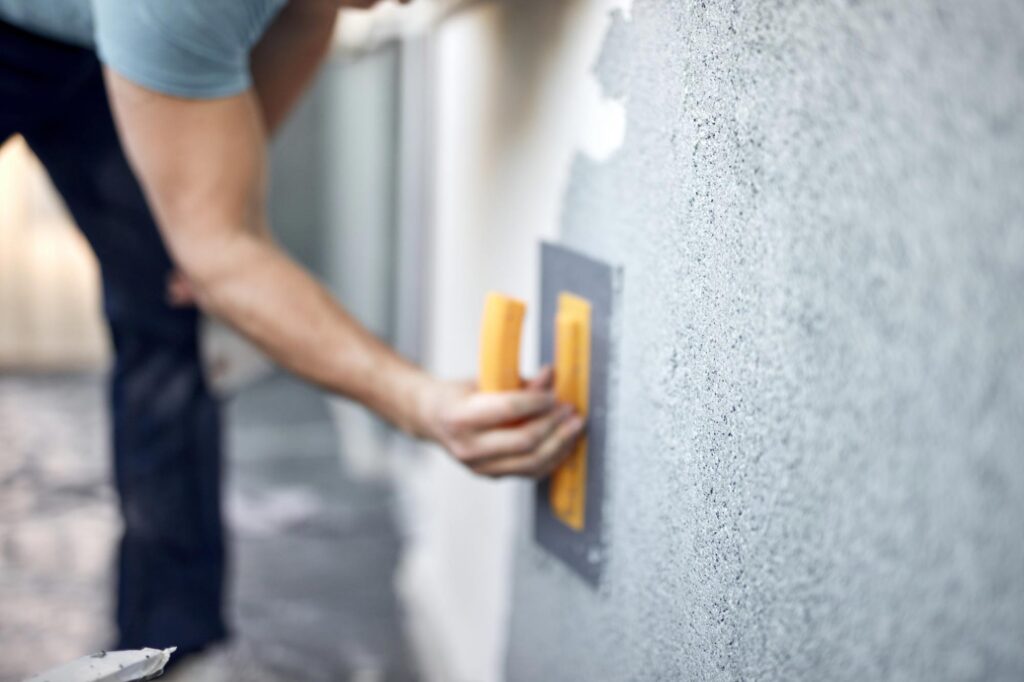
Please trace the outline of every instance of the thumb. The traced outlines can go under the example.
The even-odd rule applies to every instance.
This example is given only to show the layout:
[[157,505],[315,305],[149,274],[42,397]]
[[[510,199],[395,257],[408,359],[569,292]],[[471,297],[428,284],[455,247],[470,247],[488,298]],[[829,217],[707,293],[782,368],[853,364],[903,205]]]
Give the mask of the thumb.
[[534,377],[523,381],[523,388],[527,390],[549,390],[553,385],[554,374],[552,365],[544,365],[541,369]]

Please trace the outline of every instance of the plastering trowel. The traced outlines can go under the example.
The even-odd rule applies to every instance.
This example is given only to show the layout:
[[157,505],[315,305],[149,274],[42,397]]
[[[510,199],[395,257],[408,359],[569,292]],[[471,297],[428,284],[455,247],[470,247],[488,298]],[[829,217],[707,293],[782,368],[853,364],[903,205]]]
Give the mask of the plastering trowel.
[[603,519],[610,394],[609,385],[612,363],[612,322],[614,301],[621,276],[619,269],[557,244],[545,243],[541,251],[541,361],[555,365],[556,391],[560,401],[573,404],[587,419],[587,434],[553,475],[539,484],[535,502],[535,537],[538,543],[592,585],[597,586],[607,557]]
[[[598,584],[606,558],[603,522],[610,366],[612,362],[612,308],[621,276],[620,270],[559,245],[544,243],[541,252],[541,360],[555,367],[555,392],[560,402],[571,404],[588,420],[587,433],[553,474],[539,483],[535,503],[535,537],[538,543],[594,587]],[[525,302],[493,292],[486,296],[482,325],[479,376],[482,391],[506,391],[520,388],[519,356],[521,330],[526,307]]]
[[163,650],[153,649],[101,652],[76,660],[28,679],[24,682],[139,682],[153,679],[161,675],[175,648],[171,647]]

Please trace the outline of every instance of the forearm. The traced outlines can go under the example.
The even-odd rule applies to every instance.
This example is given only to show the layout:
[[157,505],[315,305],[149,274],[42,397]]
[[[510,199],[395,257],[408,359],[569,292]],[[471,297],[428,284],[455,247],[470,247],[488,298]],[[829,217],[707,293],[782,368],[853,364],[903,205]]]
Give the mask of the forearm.
[[321,285],[268,239],[251,231],[231,230],[218,243],[205,246],[216,258],[207,257],[193,268],[183,263],[194,289],[198,303],[208,312],[221,318],[252,340],[282,366],[332,392],[347,396],[362,403],[405,431],[417,436],[426,436],[425,417],[420,401],[429,378],[420,370],[400,357],[347,314]]
[[[264,82],[265,94],[248,91],[227,97],[196,101],[156,93],[109,70],[105,71],[112,107],[127,154],[142,185],[173,260],[185,276],[192,295],[204,309],[228,322],[264,349],[275,361],[303,378],[361,402],[407,432],[437,440],[477,474],[544,476],[561,459],[581,432],[583,422],[555,404],[549,371],[520,390],[503,393],[475,393],[469,384],[432,379],[382,344],[344,312],[323,287],[278,249],[265,227],[266,137],[299,92],[285,86],[286,68],[256,77]],[[282,97],[282,109],[267,108],[265,97]],[[326,43],[312,43],[307,67]],[[292,75],[300,82],[312,73],[312,67]],[[371,5],[374,0],[353,0]]]

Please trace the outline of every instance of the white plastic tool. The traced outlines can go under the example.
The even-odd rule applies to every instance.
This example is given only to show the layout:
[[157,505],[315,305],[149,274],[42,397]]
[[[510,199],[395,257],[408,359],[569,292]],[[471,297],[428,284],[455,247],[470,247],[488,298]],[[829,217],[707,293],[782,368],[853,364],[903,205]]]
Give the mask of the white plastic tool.
[[171,647],[163,650],[153,649],[101,652],[76,660],[28,679],[24,682],[138,682],[151,679],[161,674],[175,648]]

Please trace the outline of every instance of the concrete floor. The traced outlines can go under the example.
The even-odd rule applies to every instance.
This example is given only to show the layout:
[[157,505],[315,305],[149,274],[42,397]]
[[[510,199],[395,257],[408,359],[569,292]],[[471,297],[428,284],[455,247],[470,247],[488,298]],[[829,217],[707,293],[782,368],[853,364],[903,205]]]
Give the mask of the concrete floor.
[[[228,407],[229,477],[225,511],[232,526],[234,657],[248,659],[246,678],[267,681],[406,680],[415,678],[405,647],[391,581],[400,545],[390,511],[391,495],[386,488],[351,481],[339,467],[332,424],[318,394],[292,381],[277,376],[245,392]],[[98,375],[0,377],[0,680],[13,680],[109,645],[110,560],[119,525],[110,484],[103,381]]]

